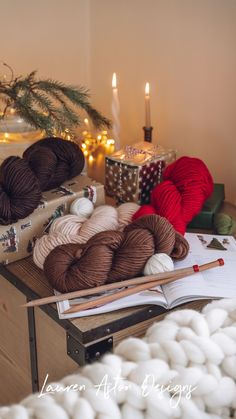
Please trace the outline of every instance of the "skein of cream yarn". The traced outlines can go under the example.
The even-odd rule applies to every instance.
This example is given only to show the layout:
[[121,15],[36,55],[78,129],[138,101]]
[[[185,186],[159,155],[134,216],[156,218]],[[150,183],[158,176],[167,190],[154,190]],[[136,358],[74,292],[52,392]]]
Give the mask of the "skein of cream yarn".
[[78,243],[79,241],[79,236],[73,235],[63,234],[59,232],[55,233],[49,234],[48,235],[44,235],[39,239],[36,242],[33,254],[33,258],[34,262],[39,268],[43,269],[44,260],[51,251],[54,248],[62,244],[73,243]]
[[124,203],[117,207],[118,218],[119,222],[119,226],[118,230],[122,232],[126,225],[128,225],[132,220],[133,213],[134,214],[140,207],[138,204],[134,203]]
[[89,205],[86,201],[90,201],[86,198],[81,198],[83,201],[76,200],[77,215],[70,214],[60,217],[53,222],[50,228],[49,234],[43,236],[36,241],[33,254],[34,263],[41,269],[43,269],[45,259],[50,252],[56,247],[62,244],[73,243],[78,243],[82,244],[87,242],[91,237],[100,232],[110,230],[118,230],[123,231],[126,225],[131,222],[133,214],[137,211],[138,205],[134,203],[127,203],[121,204],[118,208],[108,205],[102,205],[95,208],[91,216],[88,218],[84,217],[88,212]]

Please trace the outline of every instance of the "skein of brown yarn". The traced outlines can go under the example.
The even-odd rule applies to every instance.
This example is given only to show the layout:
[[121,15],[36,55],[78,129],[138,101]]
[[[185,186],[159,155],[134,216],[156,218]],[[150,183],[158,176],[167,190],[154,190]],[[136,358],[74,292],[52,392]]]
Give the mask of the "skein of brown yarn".
[[52,250],[45,260],[44,267],[45,274],[52,286],[57,290],[61,292],[68,292],[91,287],[95,287],[106,283],[118,281],[142,275],[143,269],[148,259],[155,253],[165,253],[176,259],[182,259],[188,254],[189,246],[185,238],[175,231],[172,225],[164,218],[157,215],[150,215],[143,217],[127,226],[123,232],[115,231],[109,231],[101,232],[92,237],[86,244],[67,244],[59,246]]
[[51,138],[46,138],[38,141],[25,150],[22,157],[27,160],[31,169],[35,174],[39,181],[42,191],[48,190],[60,186],[64,181],[68,180],[82,172],[84,165],[84,157],[83,153],[77,144],[73,142],[64,140],[60,138],[53,137]]
[[7,225],[26,217],[31,214],[38,205],[40,201],[42,191],[60,186],[63,182],[81,173],[84,166],[84,157],[82,152],[77,144],[58,138],[45,138],[35,143],[24,151],[23,158],[11,156],[6,159],[0,167],[0,224]]
[[38,180],[32,172],[27,162],[19,157],[9,157],[4,161],[0,167],[0,224],[9,224],[27,216],[38,206],[41,196],[41,189]]

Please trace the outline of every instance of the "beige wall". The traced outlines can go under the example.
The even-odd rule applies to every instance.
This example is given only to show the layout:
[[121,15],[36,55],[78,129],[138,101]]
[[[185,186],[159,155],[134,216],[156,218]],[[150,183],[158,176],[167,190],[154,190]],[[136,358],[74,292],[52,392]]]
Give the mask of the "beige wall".
[[39,76],[51,77],[66,82],[77,84],[89,84],[89,0],[84,0],[1,0],[0,15],[0,29],[1,49],[0,59],[8,63],[19,73],[26,73],[37,68]]
[[24,73],[37,68],[41,76],[50,76],[66,82],[84,84],[91,88],[93,103],[111,118],[111,82],[112,72],[116,71],[118,75],[121,110],[122,143],[131,143],[142,138],[142,127],[144,123],[144,86],[147,79],[151,84],[151,114],[154,131],[154,140],[160,142],[163,146],[177,148],[179,156],[185,154],[199,157],[205,160],[214,176],[215,181],[226,183],[227,198],[236,203],[236,142],[235,138],[236,128],[235,112],[236,108],[236,0],[41,0],[1,1],[1,23],[0,27],[1,45],[1,58],[10,64],[19,72]]
[[121,109],[122,143],[133,142],[142,138],[142,127],[144,123],[144,90],[145,80],[151,83],[151,114],[154,131],[154,139],[166,147],[172,147],[178,149],[178,155],[191,155],[204,159],[214,176],[215,182],[224,182],[226,186],[227,198],[236,203],[236,15],[236,0],[91,0],[91,86],[96,95],[95,102],[103,111],[110,115],[111,91],[110,87],[112,72],[116,71],[119,78],[119,89]]

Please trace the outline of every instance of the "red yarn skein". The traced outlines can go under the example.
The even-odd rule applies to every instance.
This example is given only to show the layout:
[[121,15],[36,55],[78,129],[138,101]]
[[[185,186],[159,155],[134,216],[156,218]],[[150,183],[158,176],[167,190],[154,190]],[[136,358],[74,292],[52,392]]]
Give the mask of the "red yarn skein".
[[213,193],[213,179],[208,169],[202,160],[185,156],[180,158],[166,168],[163,174],[163,182],[157,185],[153,190],[151,194],[151,205],[144,205],[133,215],[133,221],[147,214],[158,214],[168,219],[177,231],[184,235],[188,223],[200,212],[205,200]]

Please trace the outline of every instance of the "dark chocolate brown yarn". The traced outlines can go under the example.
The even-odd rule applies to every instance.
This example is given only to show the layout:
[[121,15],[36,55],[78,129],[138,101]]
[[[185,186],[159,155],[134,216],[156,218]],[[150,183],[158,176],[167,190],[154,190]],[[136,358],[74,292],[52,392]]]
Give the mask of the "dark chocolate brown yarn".
[[179,234],[176,235],[173,226],[164,218],[157,215],[150,215],[136,221],[127,226],[124,232],[112,231],[107,231],[99,233],[92,237],[87,243],[82,245],[76,244],[68,244],[59,246],[53,249],[46,259],[44,265],[45,274],[52,286],[60,292],[66,292],[98,286],[105,283],[118,281],[142,275],[143,269],[147,261],[154,253],[163,252],[163,248],[166,253],[178,259],[186,256],[189,249],[186,239]]
[[6,225],[17,221],[30,215],[38,205],[40,201],[42,191],[60,186],[63,182],[81,173],[84,166],[84,157],[82,152],[77,144],[58,138],[46,138],[35,143],[26,150],[23,155],[23,160],[19,157],[10,157],[5,160],[0,167],[0,224]]
[[19,157],[9,157],[4,161],[0,167],[0,224],[9,224],[16,221],[21,218],[27,217],[39,204],[41,196],[41,189],[38,180],[32,172],[27,162]]
[[43,139],[33,144],[24,152],[23,156],[28,162],[33,172],[34,172],[40,183],[42,191],[51,189],[60,186],[64,181],[68,180],[82,172],[84,165],[84,156],[80,148],[76,143],[53,137]]

